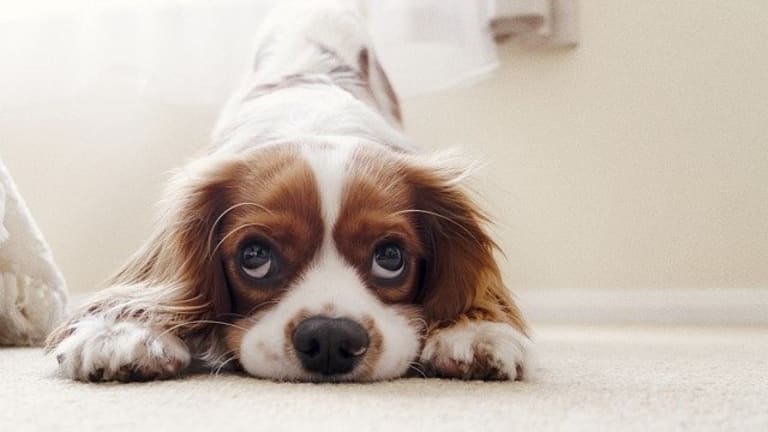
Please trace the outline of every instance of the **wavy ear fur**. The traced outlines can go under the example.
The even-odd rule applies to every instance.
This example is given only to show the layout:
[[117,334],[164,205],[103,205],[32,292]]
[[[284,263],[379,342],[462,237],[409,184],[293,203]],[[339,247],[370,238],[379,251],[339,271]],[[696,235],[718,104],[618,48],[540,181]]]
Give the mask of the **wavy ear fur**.
[[165,209],[151,237],[109,282],[109,287],[100,292],[49,337],[48,348],[52,349],[74,330],[72,326],[85,316],[94,315],[112,319],[127,319],[140,321],[184,336],[212,327],[198,321],[213,319],[230,310],[230,299],[220,257],[212,253],[217,218],[228,208],[231,194],[236,186],[231,181],[236,171],[244,168],[235,161],[225,161],[203,158],[189,165],[175,175],[166,194]]
[[426,318],[430,324],[441,326],[466,318],[509,323],[521,331],[526,332],[526,326],[520,312],[503,282],[494,255],[497,246],[482,226],[490,220],[460,185],[469,170],[447,168],[442,161],[436,166],[412,170],[410,180],[417,190],[414,200],[419,209],[422,236],[428,252],[423,268],[422,304]]

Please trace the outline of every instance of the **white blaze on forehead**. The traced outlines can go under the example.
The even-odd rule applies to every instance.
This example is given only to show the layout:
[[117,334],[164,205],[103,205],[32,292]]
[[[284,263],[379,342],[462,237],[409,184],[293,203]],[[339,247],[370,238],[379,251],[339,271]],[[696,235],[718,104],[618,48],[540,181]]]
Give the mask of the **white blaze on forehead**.
[[325,246],[330,244],[331,230],[337,220],[341,205],[344,186],[345,174],[347,170],[348,163],[351,158],[355,148],[354,143],[342,141],[320,146],[307,146],[302,149],[302,154],[310,166],[314,174],[320,198],[325,228]]

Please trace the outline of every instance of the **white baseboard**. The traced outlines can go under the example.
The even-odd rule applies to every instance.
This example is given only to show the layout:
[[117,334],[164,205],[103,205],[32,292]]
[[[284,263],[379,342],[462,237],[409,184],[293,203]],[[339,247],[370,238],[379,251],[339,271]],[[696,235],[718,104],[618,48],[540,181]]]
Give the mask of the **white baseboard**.
[[[602,290],[562,289],[532,290],[518,291],[515,297],[526,319],[533,323],[552,324],[667,324],[690,325],[753,325],[768,326],[768,288],[762,289],[621,289]],[[89,294],[77,293],[70,297],[70,306],[74,307],[83,304]]]
[[576,290],[528,290],[517,293],[516,297],[524,314],[532,323],[632,324],[726,325],[768,325],[768,289],[674,289],[662,290],[658,289]]

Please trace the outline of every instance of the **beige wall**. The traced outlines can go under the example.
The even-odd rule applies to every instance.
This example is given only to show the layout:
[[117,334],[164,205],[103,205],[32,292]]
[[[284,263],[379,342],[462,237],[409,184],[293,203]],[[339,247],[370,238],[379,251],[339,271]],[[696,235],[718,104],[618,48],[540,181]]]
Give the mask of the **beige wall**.
[[[495,229],[508,258],[503,266],[512,286],[520,288],[768,287],[768,2],[700,0],[676,1],[582,0],[583,41],[576,51],[528,52],[510,47],[503,48],[503,66],[493,78],[474,87],[408,100],[404,105],[409,133],[429,147],[461,145],[489,163],[479,176],[479,189],[499,224]],[[214,111],[185,110],[100,91],[105,94],[31,112],[11,112],[0,115],[0,152],[47,236],[73,290],[90,290],[120,264],[147,234],[164,174],[205,142]]]

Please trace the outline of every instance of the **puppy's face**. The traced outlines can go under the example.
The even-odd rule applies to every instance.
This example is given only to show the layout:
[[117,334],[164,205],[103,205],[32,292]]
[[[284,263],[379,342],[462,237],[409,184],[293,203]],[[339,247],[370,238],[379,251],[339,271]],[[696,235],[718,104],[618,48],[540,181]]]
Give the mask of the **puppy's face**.
[[248,161],[250,170],[237,173],[236,189],[229,191],[231,203],[218,220],[216,253],[220,256],[230,293],[233,312],[238,318],[226,335],[228,348],[236,354],[245,370],[255,376],[279,379],[314,380],[373,380],[402,376],[419,352],[424,329],[421,307],[416,303],[425,251],[414,206],[414,198],[396,160],[386,158],[386,152],[344,145],[266,150],[255,160]]
[[218,315],[233,317],[225,335],[227,348],[234,353],[245,370],[255,376],[282,380],[331,381],[388,379],[404,375],[417,357],[427,328],[460,315],[476,296],[475,289],[498,275],[491,253],[493,245],[477,223],[483,218],[454,184],[456,173],[424,166],[412,156],[397,153],[382,146],[350,141],[318,144],[269,147],[228,161],[212,163],[211,180],[198,182],[195,196],[211,208],[201,210],[199,218],[211,218],[208,245],[198,249],[210,251],[210,268],[197,273],[219,274],[221,281],[206,282],[200,292],[225,289],[228,307]]

